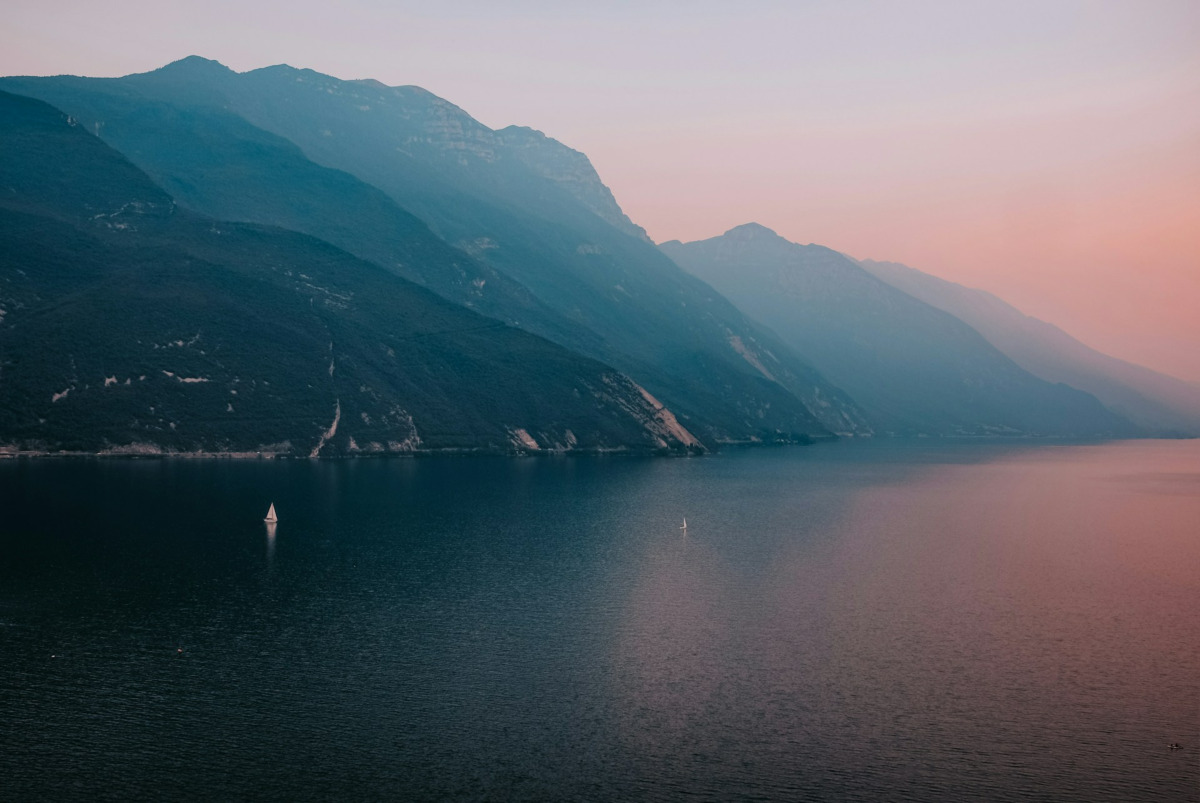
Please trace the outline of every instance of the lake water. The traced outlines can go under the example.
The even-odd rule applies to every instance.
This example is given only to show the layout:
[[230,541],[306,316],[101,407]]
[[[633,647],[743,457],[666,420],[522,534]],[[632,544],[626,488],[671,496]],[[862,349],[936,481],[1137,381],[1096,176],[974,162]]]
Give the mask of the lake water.
[[[1162,441],[1076,446],[846,442],[690,459],[446,459],[327,462],[3,461],[0,468],[0,799],[372,799],[1200,801],[1200,442]],[[272,501],[282,520],[271,538],[261,520]]]

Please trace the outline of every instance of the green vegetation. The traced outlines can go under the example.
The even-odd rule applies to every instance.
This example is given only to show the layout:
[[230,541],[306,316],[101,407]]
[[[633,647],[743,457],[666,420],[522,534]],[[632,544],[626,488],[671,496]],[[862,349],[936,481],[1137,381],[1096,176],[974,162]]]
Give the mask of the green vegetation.
[[[221,217],[281,225],[313,234],[425,284],[440,294],[614,366],[636,379],[677,413],[686,426],[711,445],[723,441],[792,441],[866,429],[855,404],[768,331],[754,325],[718,294],[667,260],[621,212],[584,156],[528,129],[489,130],[452,105],[416,87],[389,88],[370,81],[341,81],[306,70],[276,67],[239,75],[213,62],[191,57],[155,72],[118,79],[5,79],[0,85],[47,99],[76,116],[170,188],[184,205]],[[426,225],[458,249],[428,245]],[[400,254],[399,239],[414,249],[419,238],[423,250],[417,259]],[[424,221],[415,227],[410,211]]]
[[[684,449],[686,445],[666,431],[636,386],[612,369],[493,319],[482,317],[318,239],[270,227],[222,222],[181,210],[143,173],[57,110],[40,102],[0,92],[0,308],[0,442],[32,449],[93,451],[139,444],[178,451],[274,451],[305,455],[322,443],[321,454],[449,449],[508,451],[525,448],[515,431],[524,429],[540,448]],[[336,434],[323,442],[337,412]]]

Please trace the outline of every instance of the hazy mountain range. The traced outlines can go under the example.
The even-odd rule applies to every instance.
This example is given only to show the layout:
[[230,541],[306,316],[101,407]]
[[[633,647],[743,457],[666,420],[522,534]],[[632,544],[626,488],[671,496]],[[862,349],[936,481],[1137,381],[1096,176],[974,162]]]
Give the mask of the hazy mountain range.
[[631,379],[604,365],[440,298],[433,293],[312,237],[272,227],[221,222],[181,209],[141,171],[65,115],[40,101],[3,93],[0,98],[0,234],[4,253],[0,428],[7,443],[27,449],[134,452],[160,451],[261,452],[301,455],[444,450],[504,450],[637,448],[651,450],[696,448],[699,443]]
[[[314,164],[346,171],[344,177],[375,185],[459,250],[463,262],[510,277],[509,287],[472,273],[458,292],[447,292],[445,280],[427,285],[461,303],[476,289],[488,295],[476,308],[618,368],[636,378],[706,442],[794,440],[869,429],[854,404],[808,365],[710,289],[678,268],[629,224],[614,203],[600,215],[593,208],[611,196],[592,171],[577,167],[586,158],[540,135],[490,131],[450,104],[414,87],[389,88],[372,81],[344,81],[284,66],[237,74],[211,61],[191,57],[151,73],[119,79],[5,79],[0,87],[40,97],[74,116],[165,185],[191,185],[190,195],[205,197],[203,210],[218,217],[295,226],[297,214],[260,204],[250,211],[239,201],[223,203],[223,178],[196,164],[193,147],[176,133],[193,125],[176,114],[208,120],[234,111],[258,129],[253,135],[238,127],[243,139],[274,140],[268,148],[239,146],[220,136],[220,144],[198,143],[201,150],[238,151],[254,165],[255,181],[284,208],[306,203],[326,208],[340,204],[342,197],[295,194],[296,167],[265,166],[293,141]],[[122,132],[150,125],[141,111],[146,100],[168,104],[153,126],[127,143]],[[338,243],[374,259],[354,243],[360,236],[352,231]],[[300,230],[322,236],[312,222],[324,218],[318,210]],[[565,176],[552,173],[563,162],[575,171]],[[393,236],[391,230],[363,236],[373,239]],[[525,293],[537,299],[536,315]]]
[[662,249],[684,267],[713,286],[750,315],[772,327],[791,346],[811,359],[817,368],[861,404],[878,430],[895,435],[1095,434],[1128,435],[1134,431],[1126,422],[1083,391],[1041,380],[1022,369],[961,320],[883,282],[840,253],[821,246],[796,244],[755,223],[734,228],[719,237],[692,243],[665,242]]
[[[1097,436],[1200,432],[1177,380],[1063,346],[1049,368],[1022,351],[1008,315],[975,317],[932,277],[900,279],[894,265],[855,262],[827,248],[795,245],[754,224],[701,243],[656,245],[623,212],[584,155],[528,128],[488,129],[452,104],[415,87],[390,87],[280,66],[240,74],[194,56],[153,72],[116,79],[0,78],[0,182],[3,255],[0,267],[0,439],[9,449],[270,452],[323,455],[452,449],[495,451],[597,450],[696,451],[726,443],[802,442],[835,434]],[[1145,388],[1156,381],[1183,395],[1169,404]]]
[[898,263],[863,260],[859,264],[877,277],[912,296],[949,313],[969,324],[1025,370],[1048,381],[1064,383],[1095,395],[1103,404],[1152,433],[1169,436],[1200,433],[1200,386],[1101,353],[1080,342],[1052,324],[1026,315],[989,292],[962,286]]

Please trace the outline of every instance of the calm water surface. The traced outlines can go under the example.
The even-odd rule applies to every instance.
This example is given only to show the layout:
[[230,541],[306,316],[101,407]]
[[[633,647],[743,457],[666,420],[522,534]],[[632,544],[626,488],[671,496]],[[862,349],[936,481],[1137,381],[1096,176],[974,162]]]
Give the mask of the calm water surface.
[[[1,462],[0,467],[0,799],[374,799],[1198,801],[1200,779],[1200,442],[1129,442],[1086,446],[846,443],[688,459],[391,460],[346,462]],[[271,537],[260,520],[273,500],[282,520]]]

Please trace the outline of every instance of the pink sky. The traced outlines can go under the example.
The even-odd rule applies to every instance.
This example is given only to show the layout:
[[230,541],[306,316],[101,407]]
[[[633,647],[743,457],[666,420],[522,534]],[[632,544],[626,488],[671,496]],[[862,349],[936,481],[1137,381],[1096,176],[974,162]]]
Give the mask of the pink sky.
[[0,36],[0,73],[117,75],[147,70],[191,53],[213,58],[241,71],[284,61],[346,78],[373,77],[390,84],[418,84],[458,104],[488,125],[529,124],[588,154],[623,206],[657,240],[706,238],[753,219],[798,242],[819,242],[859,257],[900,261],[944,277],[989,290],[1106,352],[1200,382],[1200,4],[1190,1],[1124,2],[890,3],[491,3],[421,4],[375,0],[181,4],[154,0],[106,3],[9,0]]

